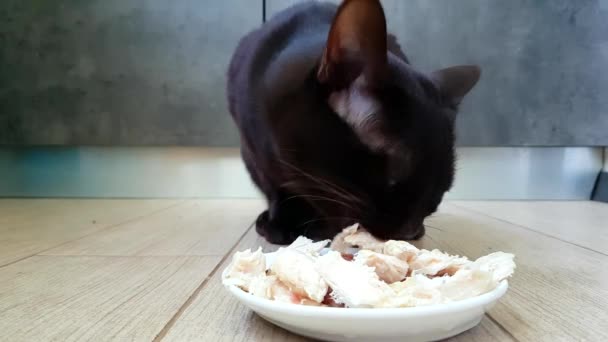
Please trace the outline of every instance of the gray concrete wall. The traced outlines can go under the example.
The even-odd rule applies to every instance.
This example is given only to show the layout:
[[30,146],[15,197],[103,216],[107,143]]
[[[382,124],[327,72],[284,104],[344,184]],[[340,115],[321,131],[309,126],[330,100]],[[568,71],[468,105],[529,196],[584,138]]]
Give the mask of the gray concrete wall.
[[[458,122],[459,145],[481,146],[570,145],[607,145],[608,139],[608,0],[383,0],[390,31],[397,35],[403,47],[413,64],[426,71],[461,63],[477,63],[483,67],[482,80],[463,105]],[[299,0],[268,0],[268,12],[269,16]]]
[[236,145],[238,138],[225,105],[225,72],[231,54],[241,36],[262,23],[262,0],[175,0],[2,0],[0,8],[0,144],[158,145]]
[[[241,36],[262,22],[262,0],[53,0],[5,0],[0,3],[0,144],[23,145],[181,145],[236,146],[238,137],[226,110],[224,90],[224,75],[230,54]],[[561,145],[608,145],[608,76],[608,0],[457,0],[384,0],[391,31],[397,34],[414,63],[424,70],[460,63],[480,63],[484,70],[482,82],[466,102],[458,122],[459,144],[468,146]],[[268,16],[293,2],[289,0],[265,0]]]

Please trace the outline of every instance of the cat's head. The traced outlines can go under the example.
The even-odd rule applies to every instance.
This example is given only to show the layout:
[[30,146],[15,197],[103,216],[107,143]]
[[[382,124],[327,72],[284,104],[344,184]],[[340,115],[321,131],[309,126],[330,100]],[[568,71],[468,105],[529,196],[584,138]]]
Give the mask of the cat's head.
[[368,221],[370,230],[377,236],[391,238],[414,238],[425,232],[421,221],[436,210],[444,194],[452,185],[454,174],[454,128],[457,109],[462,99],[480,79],[480,67],[470,65],[450,67],[428,74],[424,74],[416,70],[397,54],[388,51],[385,14],[378,0],[347,0],[342,3],[334,19],[316,78],[328,91],[327,103],[339,117],[350,126],[362,143],[375,153],[386,156],[384,184],[373,188],[371,196],[375,202],[372,206],[382,209],[372,211],[362,221]]

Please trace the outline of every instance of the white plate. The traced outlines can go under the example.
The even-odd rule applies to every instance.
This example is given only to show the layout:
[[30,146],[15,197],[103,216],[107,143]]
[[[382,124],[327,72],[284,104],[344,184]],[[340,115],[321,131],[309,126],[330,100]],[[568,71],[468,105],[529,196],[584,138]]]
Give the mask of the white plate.
[[[238,300],[266,320],[293,333],[317,339],[328,341],[406,341],[411,342],[440,340],[454,336],[478,325],[484,315],[507,291],[508,283],[505,279],[492,291],[477,297],[446,304],[407,308],[362,309],[350,308],[314,307],[278,302],[254,296],[233,285],[225,286]],[[273,260],[274,253],[269,253],[266,258],[270,264]]]

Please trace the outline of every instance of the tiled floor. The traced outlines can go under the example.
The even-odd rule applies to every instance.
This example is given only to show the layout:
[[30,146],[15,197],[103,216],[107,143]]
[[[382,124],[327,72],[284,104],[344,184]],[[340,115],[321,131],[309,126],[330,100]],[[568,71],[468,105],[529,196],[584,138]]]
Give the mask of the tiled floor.
[[[251,200],[0,200],[0,341],[270,341],[305,340],[266,323],[229,297],[220,284],[219,275],[234,251],[265,244],[249,227],[264,204]],[[427,234],[418,244],[425,248],[437,248],[474,258],[492,251],[502,250],[516,254],[518,267],[507,295],[490,312],[478,327],[452,340],[461,341],[607,341],[608,335],[608,205],[594,202],[451,202],[443,205],[440,212],[427,221]]]

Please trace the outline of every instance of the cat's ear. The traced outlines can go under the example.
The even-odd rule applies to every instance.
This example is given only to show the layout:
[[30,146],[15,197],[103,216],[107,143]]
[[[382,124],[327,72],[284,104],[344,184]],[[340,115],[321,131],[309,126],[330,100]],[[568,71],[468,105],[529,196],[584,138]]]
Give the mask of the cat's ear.
[[465,95],[469,93],[479,80],[481,75],[481,70],[479,66],[473,65],[462,65],[447,68],[436,71],[431,74],[431,78],[435,83],[444,98],[449,100],[452,104],[457,105],[461,102]]
[[320,82],[338,89],[347,87],[363,74],[366,85],[373,87],[383,80],[387,72],[387,36],[386,21],[383,9],[378,0],[345,0],[339,8],[332,24],[323,57],[317,75]]

